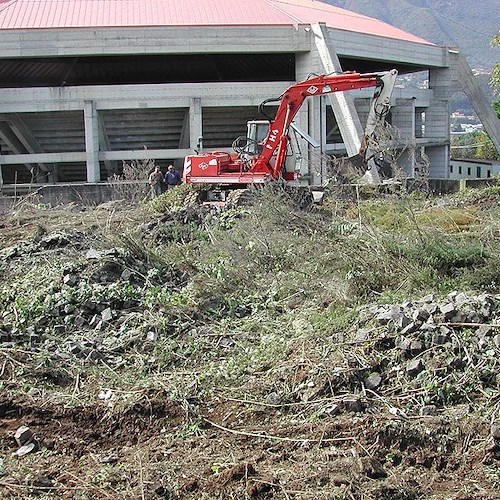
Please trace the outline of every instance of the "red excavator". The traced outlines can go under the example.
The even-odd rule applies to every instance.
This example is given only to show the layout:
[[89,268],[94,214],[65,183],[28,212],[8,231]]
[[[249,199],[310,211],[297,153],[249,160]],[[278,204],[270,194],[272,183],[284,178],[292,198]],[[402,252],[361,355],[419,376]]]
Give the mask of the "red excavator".
[[[220,152],[210,152],[187,156],[184,163],[183,181],[188,184],[203,184],[218,185],[218,189],[212,190],[213,194],[208,196],[208,201],[225,201],[231,190],[244,188],[256,184],[260,184],[275,180],[282,179],[286,182],[293,183],[301,172],[299,162],[294,166],[285,168],[287,157],[287,150],[290,145],[290,128],[298,131],[302,138],[312,144],[312,138],[299,131],[292,122],[306,98],[350,90],[375,87],[375,90],[359,154],[363,157],[366,163],[370,154],[367,147],[367,141],[379,122],[383,121],[390,107],[390,99],[397,75],[396,69],[388,72],[364,74],[353,72],[315,76],[291,86],[277,99],[268,99],[261,104],[260,111],[271,102],[279,102],[275,116],[267,121],[256,121],[248,122],[248,137],[240,137],[233,142],[234,153]],[[338,122],[343,117],[336,117]]]

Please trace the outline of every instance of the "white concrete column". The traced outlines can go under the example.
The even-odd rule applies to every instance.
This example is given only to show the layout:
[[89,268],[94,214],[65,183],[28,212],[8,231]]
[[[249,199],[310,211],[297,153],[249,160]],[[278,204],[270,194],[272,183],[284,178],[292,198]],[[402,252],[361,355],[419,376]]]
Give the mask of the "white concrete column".
[[396,106],[392,108],[392,125],[398,129],[401,139],[405,141],[413,141],[415,138],[415,107],[413,99],[406,99],[398,98],[396,101]]
[[415,99],[404,99],[400,98],[396,100],[396,106],[392,108],[392,124],[396,129],[398,136],[394,138],[404,150],[398,160],[399,167],[410,177],[415,176],[415,149],[416,145],[415,138]]
[[307,132],[320,146],[318,149],[308,145],[306,141],[302,141],[303,146],[308,162],[307,169],[301,172],[302,175],[308,175],[309,179],[309,184],[317,186],[322,184],[323,180],[326,176],[326,167],[323,154],[326,149],[326,96],[318,96],[310,99],[306,101],[307,105],[306,108],[308,112],[308,123]]
[[424,137],[427,139],[442,143],[443,144],[430,147],[425,147],[425,152],[428,157],[430,162],[429,173],[430,178],[449,178],[449,158],[450,150],[449,146],[450,116],[449,104],[453,87],[453,76],[456,72],[451,68],[442,69],[432,68],[429,72],[429,88],[432,90],[433,94],[425,114],[425,130]]
[[100,182],[100,171],[98,155],[99,151],[99,127],[98,114],[95,105],[95,101],[87,100],[89,101],[84,101],[84,114],[85,136],[86,156],[87,182],[92,183]]
[[428,156],[430,165],[429,170],[429,178],[440,178],[445,179],[449,178],[449,164],[450,150],[449,145],[443,145],[445,146],[425,147],[425,154]]
[[203,132],[202,121],[202,111],[201,98],[190,98],[189,117],[189,135],[190,149],[195,150],[201,153]]
[[[319,144],[319,147],[312,147],[307,141],[298,137],[302,155],[305,161],[301,166],[301,170],[300,174],[301,178],[299,184],[313,186],[321,186],[326,179],[327,175],[324,154],[326,150],[326,107],[328,103],[325,96],[320,96],[306,99],[297,114],[294,120],[294,124],[302,131],[306,133]],[[298,82],[306,79],[312,73],[323,74],[324,70],[316,50],[305,53],[300,53],[296,55],[296,79]]]

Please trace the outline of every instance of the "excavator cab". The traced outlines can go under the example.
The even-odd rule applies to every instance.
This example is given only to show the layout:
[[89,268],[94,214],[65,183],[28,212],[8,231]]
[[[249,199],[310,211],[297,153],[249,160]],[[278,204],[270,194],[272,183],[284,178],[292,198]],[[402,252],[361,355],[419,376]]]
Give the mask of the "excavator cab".
[[261,153],[263,147],[263,143],[268,133],[270,123],[266,120],[255,120],[247,122],[247,137],[249,140],[249,146],[252,155],[257,155]]
[[235,151],[244,161],[246,157],[251,157],[259,155],[262,151],[264,142],[269,130],[270,121],[264,120],[247,121],[247,135],[238,137],[233,143],[232,146]]
[[[252,120],[247,122],[247,136],[238,138],[232,146],[241,157],[254,157],[260,155],[263,150],[263,145],[269,132],[270,121],[266,120]],[[290,141],[288,142],[286,158],[283,170],[283,173],[289,176],[295,172],[301,164],[303,160],[296,131],[297,129],[294,124],[290,131]],[[269,161],[274,163],[274,157]],[[299,134],[302,138],[304,134]],[[319,145],[314,144],[314,148]]]

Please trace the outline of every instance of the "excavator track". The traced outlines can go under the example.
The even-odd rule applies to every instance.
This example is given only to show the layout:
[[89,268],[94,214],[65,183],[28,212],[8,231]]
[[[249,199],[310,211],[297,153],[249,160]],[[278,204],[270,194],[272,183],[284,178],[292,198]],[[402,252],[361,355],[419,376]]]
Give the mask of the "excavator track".
[[183,204],[184,208],[191,208],[199,206],[202,202],[201,197],[202,199],[202,193],[199,191],[193,191],[188,193],[184,199],[184,200]]
[[244,206],[248,206],[252,204],[253,200],[253,194],[251,189],[247,188],[241,189],[235,189],[229,192],[226,198],[226,205],[230,208],[234,208]]

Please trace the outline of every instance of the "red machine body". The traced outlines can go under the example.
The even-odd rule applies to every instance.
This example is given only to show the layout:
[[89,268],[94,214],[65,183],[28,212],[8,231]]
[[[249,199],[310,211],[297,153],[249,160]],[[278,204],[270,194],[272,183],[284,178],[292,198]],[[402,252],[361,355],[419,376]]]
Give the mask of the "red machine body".
[[246,185],[258,183],[263,183],[282,177],[286,180],[292,180],[297,177],[298,172],[283,172],[289,140],[288,129],[306,98],[336,92],[384,85],[381,77],[386,73],[376,74],[362,74],[354,72],[349,72],[341,74],[315,76],[304,81],[293,85],[286,90],[279,99],[279,105],[274,118],[270,123],[268,133],[260,148],[260,153],[252,156],[222,152],[210,152],[187,156],[184,164],[183,179],[185,183],[222,184]]

